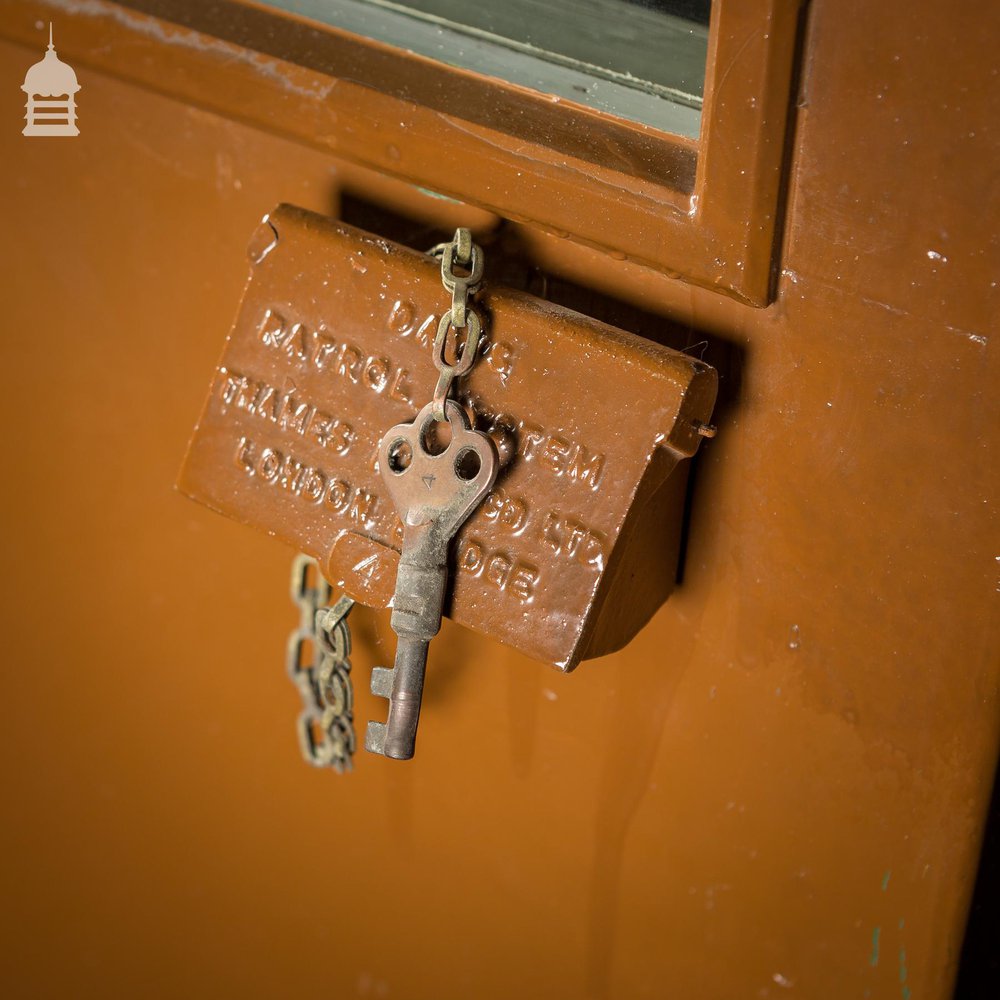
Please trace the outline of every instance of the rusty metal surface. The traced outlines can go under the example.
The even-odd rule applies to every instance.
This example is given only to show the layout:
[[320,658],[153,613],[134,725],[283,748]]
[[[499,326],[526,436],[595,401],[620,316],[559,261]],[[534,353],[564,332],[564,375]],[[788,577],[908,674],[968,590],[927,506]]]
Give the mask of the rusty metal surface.
[[[449,300],[442,288],[437,260],[289,205],[269,213],[250,243],[252,273],[179,480],[183,491],[214,509],[274,535],[317,559],[330,580],[365,604],[386,607],[396,578],[403,526],[377,472],[375,458],[381,438],[392,424],[410,419],[432,394],[435,378],[430,345]],[[605,617],[615,622],[615,633],[597,629],[617,575],[632,576],[636,567],[618,543],[679,461],[695,453],[715,401],[717,378],[710,365],[514,290],[492,289],[480,294],[489,339],[481,360],[459,390],[484,431],[497,432],[513,452],[494,490],[459,533],[454,544],[449,617],[535,658],[569,670],[592,650],[604,653],[627,642],[667,596],[663,586],[650,587],[642,599],[619,589]],[[655,547],[669,570],[681,525],[674,511],[669,532],[642,532],[637,548]]]
[[[22,80],[46,42],[0,46],[0,102],[6,102],[0,177],[6,237],[0,245],[6,462],[0,484],[4,537],[2,786],[2,983],[5,996],[102,998],[449,997],[760,998],[943,1000],[950,996],[997,752],[1000,645],[997,614],[998,252],[992,203],[998,154],[997,15],[981,5],[813,0],[772,307],[757,310],[521,224],[501,228],[491,259],[521,262],[533,292],[678,348],[708,340],[705,359],[720,372],[719,433],[694,459],[682,584],[628,648],[563,676],[446,620],[427,689],[419,755],[410,768],[362,754],[349,780],[303,766],[291,729],[300,701],[282,668],[285,638],[298,619],[287,598],[288,547],[192,503],[172,490],[178,464],[246,278],[245,242],[263,213],[283,199],[422,247],[459,225],[493,233],[498,219],[319,152],[142,90],[78,64],[80,137],[61,142],[21,138]],[[89,16],[92,44],[109,64],[135,59],[162,81],[187,73],[191,91],[208,86],[183,59],[194,49],[150,32],[130,46]],[[393,653],[387,613],[352,611],[354,674]],[[297,115],[302,79],[239,63],[260,89],[234,83],[223,96],[236,107],[270,85],[275,106]],[[61,58],[77,25],[68,2],[51,6]],[[518,149],[524,189],[547,166]],[[381,118],[365,134],[375,158],[374,126],[394,135],[403,119]],[[377,705],[359,682],[357,717],[374,717]],[[478,183],[496,182],[481,159],[463,165]],[[385,886],[393,886],[392,925],[415,933],[387,932]],[[39,8],[6,4],[8,10],[32,26]]]

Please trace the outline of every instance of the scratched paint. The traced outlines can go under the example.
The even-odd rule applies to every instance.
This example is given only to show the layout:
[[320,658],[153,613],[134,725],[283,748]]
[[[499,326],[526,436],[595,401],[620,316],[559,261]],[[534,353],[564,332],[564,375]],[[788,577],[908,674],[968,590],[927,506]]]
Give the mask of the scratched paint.
[[49,0],[51,6],[79,16],[111,18],[131,30],[142,33],[165,45],[175,45],[216,54],[223,58],[248,64],[260,75],[273,81],[283,89],[307,98],[326,99],[337,83],[333,80],[312,86],[302,86],[296,83],[282,67],[281,61],[252,51],[242,46],[182,28],[165,29],[156,18],[127,11],[102,0]]
[[876,926],[873,931],[872,938],[872,946],[870,960],[870,965],[873,967],[877,967],[879,960],[879,954],[880,926]]

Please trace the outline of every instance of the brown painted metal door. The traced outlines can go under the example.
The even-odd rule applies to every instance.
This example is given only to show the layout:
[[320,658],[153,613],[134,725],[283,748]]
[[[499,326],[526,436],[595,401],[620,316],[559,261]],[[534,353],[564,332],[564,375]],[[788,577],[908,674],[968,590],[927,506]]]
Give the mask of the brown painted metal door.
[[[814,0],[802,18],[778,18],[797,77],[774,130],[757,121],[754,144],[724,127],[749,55],[717,67],[715,164],[773,178],[733,195],[712,225],[666,208],[661,232],[637,193],[621,199],[621,222],[643,251],[631,261],[606,232],[555,233],[540,185],[574,198],[581,231],[618,201],[589,202],[609,167],[578,168],[582,151],[517,145],[498,123],[473,123],[390,93],[401,124],[377,116],[385,93],[252,46],[177,22],[232,5],[7,2],[0,5],[3,243],[5,597],[3,988],[5,996],[677,997],[946,998],[953,988],[996,760],[998,656],[997,437],[997,14],[983,6]],[[700,343],[721,374],[717,438],[704,445],[692,473],[682,571],[671,599],[626,649],[562,675],[448,622],[435,642],[418,757],[407,765],[363,755],[350,777],[304,767],[293,734],[299,699],[283,673],[284,641],[297,620],[286,593],[291,550],[183,499],[172,486],[246,276],[245,243],[263,213],[284,200],[420,248],[459,224],[490,235],[505,281],[679,349]],[[61,56],[76,66],[79,137],[22,137],[23,74],[42,55],[50,17]],[[468,197],[441,198],[414,181],[442,144],[496,153],[466,161]],[[385,612],[355,613],[355,672],[391,659],[393,641]],[[684,173],[704,149],[679,145],[663,183],[701,184]],[[711,234],[746,251],[711,270]],[[728,40],[766,54],[764,31],[737,35]],[[691,274],[672,262],[673,238],[691,254]],[[379,711],[358,680],[360,718]]]

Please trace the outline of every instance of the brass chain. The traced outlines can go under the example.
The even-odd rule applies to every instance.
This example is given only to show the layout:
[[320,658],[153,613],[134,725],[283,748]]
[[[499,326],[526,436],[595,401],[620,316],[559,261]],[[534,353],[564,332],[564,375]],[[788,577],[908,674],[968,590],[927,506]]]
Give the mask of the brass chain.
[[[441,258],[441,278],[445,290],[451,293],[451,308],[441,317],[433,343],[433,360],[440,374],[433,395],[432,414],[437,421],[447,421],[445,402],[450,396],[455,379],[468,375],[476,363],[482,332],[482,320],[470,301],[481,285],[484,271],[484,254],[481,248],[472,241],[470,229],[461,228],[456,231],[453,241],[435,246],[430,253]],[[453,328],[457,335],[464,330],[464,339],[456,342],[456,363],[447,362],[446,351],[449,335]]]
[[300,610],[300,624],[289,636],[286,667],[289,676],[300,692],[304,708],[297,721],[300,748],[307,763],[317,767],[331,766],[338,774],[351,770],[356,741],[353,719],[353,688],[350,672],[351,639],[347,618],[354,604],[354,600],[344,595],[330,607],[331,588],[319,571],[316,561],[305,555],[298,555],[293,562],[291,580],[291,598]]

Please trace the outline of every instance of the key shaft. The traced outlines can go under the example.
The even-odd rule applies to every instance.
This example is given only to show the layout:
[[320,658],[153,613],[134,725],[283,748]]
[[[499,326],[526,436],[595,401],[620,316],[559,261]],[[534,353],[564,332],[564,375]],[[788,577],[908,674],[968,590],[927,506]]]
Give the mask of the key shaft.
[[386,724],[370,723],[365,748],[395,759],[408,759],[413,756],[422,697],[423,686],[430,641],[440,629],[448,577],[446,564],[447,544],[434,544],[439,553],[429,552],[427,525],[406,529],[390,623],[398,638],[394,666],[391,670],[376,668],[381,675],[377,682],[373,674],[372,691],[390,700]]
[[370,722],[366,735],[366,749],[396,759],[409,759],[414,753],[429,643],[440,629],[448,583],[447,555],[451,540],[492,487],[500,464],[494,443],[488,436],[472,429],[463,409],[448,399],[447,412],[452,438],[448,446],[436,452],[428,449],[428,429],[434,420],[429,403],[412,423],[395,425],[383,438],[379,451],[380,470],[405,528],[390,622],[398,638],[394,668],[375,667],[372,676],[372,693],[390,699],[386,723]]

